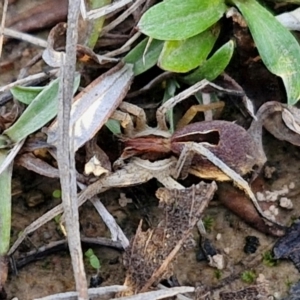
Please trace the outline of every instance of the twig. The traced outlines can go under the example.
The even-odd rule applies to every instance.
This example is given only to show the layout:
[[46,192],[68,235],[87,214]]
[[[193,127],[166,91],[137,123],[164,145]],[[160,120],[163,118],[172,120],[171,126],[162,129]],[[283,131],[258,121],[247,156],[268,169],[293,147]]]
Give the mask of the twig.
[[112,216],[106,209],[105,207],[97,197],[94,197],[89,200],[91,201],[96,209],[107,226],[108,226],[112,236],[112,240],[115,241],[120,241],[124,249],[128,247],[129,245],[129,241],[125,235],[122,230],[117,224],[115,220]]
[[8,28],[4,28],[3,33],[6,36],[17,39],[22,40],[29,43],[33,44],[40,47],[45,48],[47,47],[47,41],[44,40],[33,36],[25,33],[20,32],[16,30]]
[[132,36],[123,46],[118,49],[115,50],[107,53],[106,54],[107,57],[114,57],[119,55],[130,50],[130,46],[142,35],[140,34],[142,33],[138,32]]
[[6,16],[8,5],[8,0],[4,0],[4,3],[2,13],[2,18],[0,28],[0,58],[2,54],[3,42],[3,35],[5,24]]
[[118,17],[102,29],[101,33],[101,37],[102,36],[107,33],[113,29],[119,24],[122,22],[143,3],[147,0],[138,0],[133,4],[125,11]]
[[149,92],[152,89],[159,84],[168,79],[175,77],[174,73],[168,72],[164,72],[157,76],[145,85],[145,86],[138,90],[127,94],[126,99],[128,99],[136,97],[141,95],[141,94]]
[[59,111],[58,115],[59,133],[59,139],[57,147],[57,154],[62,194],[62,201],[64,209],[68,242],[72,263],[78,297],[79,300],[89,300],[87,284],[83,261],[83,257],[80,240],[78,207],[77,206],[76,178],[73,135],[73,127],[71,137],[71,139],[69,134],[70,122],[70,114],[72,103],[76,61],[76,46],[78,38],[78,21],[80,9],[80,0],[69,1],[67,30],[66,51],[65,60],[62,65],[59,92]]
[[179,294],[192,292],[196,291],[194,287],[183,286],[181,287],[176,287],[170,288],[166,290],[159,290],[142,293],[139,293],[139,294],[126,297],[121,297],[116,299],[123,300],[154,300],[168,298]]
[[0,92],[3,92],[8,90],[15,86],[27,84],[31,82],[35,82],[35,80],[40,79],[48,78],[53,75],[57,75],[58,71],[58,69],[55,69],[50,71],[47,73],[43,72],[35,74],[19,80],[13,82],[5,86],[1,87],[0,88]]
[[89,19],[96,19],[106,15],[119,9],[125,6],[129,3],[133,1],[134,0],[120,0],[113,3],[97,9],[91,10],[93,11],[86,12],[84,5],[83,6],[81,2],[81,9],[84,9],[85,11],[83,14],[84,15]]
[[[97,297],[99,300],[99,296],[103,296],[108,294],[126,291],[127,287],[125,286],[118,285],[115,285],[111,286],[96,288],[92,288],[88,289],[88,294],[91,300],[92,299]],[[78,293],[76,292],[67,292],[65,293],[61,293],[41,298],[37,298],[33,300],[74,300],[79,299],[78,297]]]

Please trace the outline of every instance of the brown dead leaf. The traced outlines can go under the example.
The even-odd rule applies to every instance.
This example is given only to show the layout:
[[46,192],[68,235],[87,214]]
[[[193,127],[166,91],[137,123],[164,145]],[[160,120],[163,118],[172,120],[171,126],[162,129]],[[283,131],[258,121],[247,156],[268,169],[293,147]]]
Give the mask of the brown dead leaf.
[[190,232],[201,216],[208,203],[212,198],[216,190],[216,185],[213,181],[211,184],[201,182],[198,184],[182,190],[173,189],[159,188],[155,195],[161,200],[159,205],[164,211],[164,219],[160,221],[158,226],[145,232],[141,232],[141,223],[135,236],[126,250],[124,258],[124,263],[127,270],[127,274],[125,284],[130,287],[131,293],[144,292],[148,290],[152,284],[157,284],[160,280],[168,278],[173,274],[173,263],[180,248],[186,249],[194,246],[194,242]]
[[[6,26],[14,29],[19,31],[26,32],[34,31],[50,27],[60,22],[65,21],[67,17],[68,1],[66,0],[53,0],[49,1],[40,1],[40,4],[33,7],[29,7],[24,11],[19,12],[16,16],[7,18]],[[11,11],[16,10],[12,5]]]

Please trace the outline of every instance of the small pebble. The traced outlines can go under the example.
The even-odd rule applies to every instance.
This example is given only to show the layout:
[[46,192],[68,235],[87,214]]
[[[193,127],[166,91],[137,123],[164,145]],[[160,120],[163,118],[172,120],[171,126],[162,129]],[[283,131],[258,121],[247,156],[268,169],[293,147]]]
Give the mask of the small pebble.
[[282,208],[291,209],[293,208],[293,204],[291,200],[289,198],[283,197],[280,199],[280,203],[279,204]]
[[209,265],[212,267],[214,267],[218,269],[219,270],[220,270],[224,269],[225,264],[224,263],[224,259],[223,255],[219,254],[215,254],[217,255],[207,257],[209,258]]
[[295,187],[295,183],[293,182],[292,181],[289,185],[290,190],[291,189],[294,189]]

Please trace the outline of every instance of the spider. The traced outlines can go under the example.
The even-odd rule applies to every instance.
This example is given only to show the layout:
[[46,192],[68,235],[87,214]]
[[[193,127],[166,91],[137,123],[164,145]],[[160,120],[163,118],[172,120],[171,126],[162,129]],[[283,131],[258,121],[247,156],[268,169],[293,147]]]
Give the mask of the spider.
[[[223,102],[216,103],[206,106],[193,106],[184,116],[179,124],[180,128],[172,134],[168,131],[165,118],[166,112],[180,102],[198,90],[210,85],[218,90],[223,89],[205,80],[200,82],[195,86],[172,98],[162,105],[157,111],[157,128],[152,128],[147,125],[145,113],[142,109],[128,103],[123,102],[119,107],[126,114],[115,113],[111,118],[122,119],[125,130],[124,142],[125,148],[121,157],[116,163],[116,165],[131,157],[135,157],[132,161],[141,165],[148,163],[146,169],[151,167],[151,162],[136,158],[142,154],[154,153],[165,154],[170,153],[177,157],[175,168],[169,168],[166,178],[171,178],[186,177],[190,173],[199,177],[219,181],[232,181],[249,196],[260,215],[274,224],[274,220],[264,214],[257,202],[256,198],[247,182],[241,177],[252,172],[255,166],[260,170],[266,161],[266,157],[261,142],[261,123],[254,121],[249,131],[232,122],[224,121],[204,121],[185,125],[193,118],[197,111],[204,111],[210,109],[220,108],[224,106]],[[157,169],[152,175],[162,181],[161,176],[156,173],[160,171]],[[133,125],[130,114],[136,116],[136,126]],[[160,165],[163,166],[163,160]]]

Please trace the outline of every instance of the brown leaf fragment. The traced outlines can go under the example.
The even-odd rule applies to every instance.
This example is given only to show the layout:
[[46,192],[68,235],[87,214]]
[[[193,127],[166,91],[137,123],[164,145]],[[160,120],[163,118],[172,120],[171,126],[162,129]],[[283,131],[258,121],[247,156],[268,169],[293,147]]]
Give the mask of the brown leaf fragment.
[[[220,201],[229,209],[238,216],[245,222],[254,228],[266,234],[269,234],[273,236],[283,236],[285,233],[285,228],[282,226],[276,224],[268,225],[265,221],[259,214],[253,205],[244,192],[236,188],[230,184],[222,182],[218,184],[218,196]],[[257,178],[256,183],[257,185],[258,180]]]
[[24,11],[19,13],[14,17],[9,18],[6,24],[6,26],[22,32],[29,32],[51,27],[52,26],[67,19],[68,4],[68,0],[53,0],[49,1],[47,0],[45,1],[41,1],[41,4],[35,6]]
[[185,249],[193,247],[195,243],[191,235],[191,231],[216,191],[216,185],[214,181],[210,184],[202,182],[198,184],[182,190],[173,189],[159,188],[155,195],[161,200],[159,206],[164,210],[164,219],[160,221],[158,226],[145,232],[141,232],[141,223],[135,236],[126,250],[124,257],[124,264],[127,269],[125,284],[131,288],[131,293],[144,292],[148,290],[152,284],[157,284],[160,280],[168,278],[173,274],[173,263],[180,248]]

